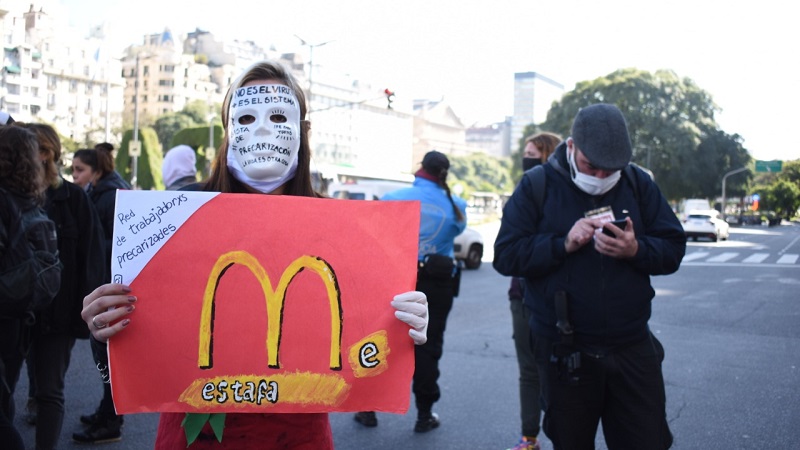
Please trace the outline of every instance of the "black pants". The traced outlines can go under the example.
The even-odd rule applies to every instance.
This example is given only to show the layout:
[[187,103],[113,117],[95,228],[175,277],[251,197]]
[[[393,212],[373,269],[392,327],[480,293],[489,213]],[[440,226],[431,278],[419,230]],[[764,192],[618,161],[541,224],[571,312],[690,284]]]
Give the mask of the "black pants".
[[572,450],[593,449],[598,424],[601,420],[605,441],[610,450],[631,449],[644,449],[653,450],[668,449],[673,441],[666,419],[664,382],[661,367],[665,350],[653,335],[640,342],[601,356],[581,353],[580,367],[567,376],[567,369],[558,362],[551,360],[552,342],[541,338],[537,339],[535,351],[537,360],[543,371],[542,387],[545,400],[545,415],[542,428],[556,450]]
[[25,446],[19,433],[13,424],[15,414],[14,393],[13,389],[18,379],[27,348],[28,335],[29,331],[21,320],[11,319],[0,319],[0,444],[4,449],[15,450],[24,450]]
[[428,303],[429,321],[427,332],[427,342],[423,345],[415,346],[415,369],[412,390],[414,394],[418,411],[424,414],[430,412],[433,404],[439,400],[441,393],[437,382],[440,374],[439,367],[439,361],[443,353],[443,344],[447,318],[453,304],[453,279],[435,279],[427,277],[420,273],[417,282],[416,289],[426,294]]
[[62,428],[65,411],[65,398],[64,391],[66,374],[70,362],[71,352],[75,342],[75,338],[67,334],[45,334],[34,332],[31,348],[27,359],[29,376],[32,380],[32,391],[37,407],[36,432],[36,444],[37,450],[55,449],[57,446]]

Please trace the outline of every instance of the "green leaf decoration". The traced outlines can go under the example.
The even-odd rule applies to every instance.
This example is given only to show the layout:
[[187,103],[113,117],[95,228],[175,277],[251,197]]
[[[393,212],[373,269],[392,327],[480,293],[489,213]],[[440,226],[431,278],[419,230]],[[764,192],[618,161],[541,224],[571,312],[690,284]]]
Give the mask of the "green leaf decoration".
[[211,414],[205,413],[187,413],[181,425],[184,429],[187,441],[187,448],[196,440],[207,421],[209,423],[219,443],[221,443],[224,429],[226,413],[215,413]]

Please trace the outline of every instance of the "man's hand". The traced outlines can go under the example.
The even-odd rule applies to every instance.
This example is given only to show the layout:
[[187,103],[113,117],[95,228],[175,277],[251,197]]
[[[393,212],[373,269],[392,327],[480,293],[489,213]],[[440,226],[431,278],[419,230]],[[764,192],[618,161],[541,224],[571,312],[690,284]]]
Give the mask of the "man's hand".
[[595,219],[582,218],[575,223],[568,233],[564,244],[567,253],[571,253],[576,251],[591,241],[599,222]]
[[[623,230],[609,223],[602,224],[597,228],[594,234],[595,249],[600,253],[604,255],[620,259],[625,259],[634,257],[638,250],[638,242],[636,238],[632,221],[629,217],[625,219],[626,225]],[[614,234],[614,237],[608,236],[602,232],[603,227]]]

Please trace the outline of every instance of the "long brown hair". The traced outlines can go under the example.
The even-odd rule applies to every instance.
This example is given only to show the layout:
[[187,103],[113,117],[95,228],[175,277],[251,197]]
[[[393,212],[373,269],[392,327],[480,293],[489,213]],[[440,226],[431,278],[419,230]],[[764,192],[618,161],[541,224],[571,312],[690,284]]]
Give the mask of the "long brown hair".
[[44,173],[40,158],[38,141],[36,135],[27,129],[15,126],[1,126],[0,131],[0,186],[23,197],[33,198],[41,204],[46,186],[44,182]]
[[541,154],[541,161],[542,163],[546,162],[555,149],[562,140],[562,138],[554,133],[547,132],[543,132],[530,136],[526,140],[526,145],[529,141],[538,149]]
[[40,154],[45,156],[44,167],[44,178],[47,185],[54,187],[58,187],[63,180],[60,175],[58,167],[61,157],[61,143],[58,134],[52,126],[41,123],[25,123],[15,122],[14,126],[21,126],[35,133],[38,140]]
[[224,133],[223,139],[218,149],[212,172],[206,183],[205,188],[209,190],[221,192],[233,192],[233,185],[240,184],[232,176],[228,170],[227,159],[229,140],[229,107],[233,92],[247,83],[254,80],[273,79],[279,80],[294,91],[299,103],[301,124],[300,129],[300,146],[298,154],[298,162],[295,176],[284,184],[284,194],[289,195],[313,197],[321,197],[313,190],[310,169],[311,151],[308,137],[311,124],[305,120],[307,109],[305,95],[301,87],[292,74],[280,63],[273,61],[261,61],[253,65],[235,80],[229,88],[226,94],[221,110]]

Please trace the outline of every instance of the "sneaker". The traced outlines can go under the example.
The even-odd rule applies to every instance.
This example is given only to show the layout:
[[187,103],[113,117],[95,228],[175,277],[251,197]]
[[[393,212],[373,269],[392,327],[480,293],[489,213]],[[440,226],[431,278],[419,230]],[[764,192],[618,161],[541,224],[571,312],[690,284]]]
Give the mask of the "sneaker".
[[27,424],[32,425],[36,425],[37,415],[37,404],[35,398],[31,398],[29,397],[26,404],[25,409],[24,420]]
[[366,427],[376,427],[378,424],[377,418],[375,412],[369,411],[365,412],[359,412],[355,414],[354,419],[357,422]]
[[95,444],[116,442],[121,440],[122,419],[120,417],[112,419],[100,420],[90,425],[80,432],[73,433],[72,437],[75,442],[89,444]]
[[536,438],[530,438],[523,436],[517,444],[513,447],[507,450],[541,450],[540,444]]
[[87,425],[91,425],[96,423],[100,420],[99,416],[96,412],[89,415],[81,415],[79,420],[83,424]]
[[440,423],[437,413],[433,413],[428,416],[418,417],[414,428],[414,432],[421,433],[427,432],[434,429],[439,427]]

